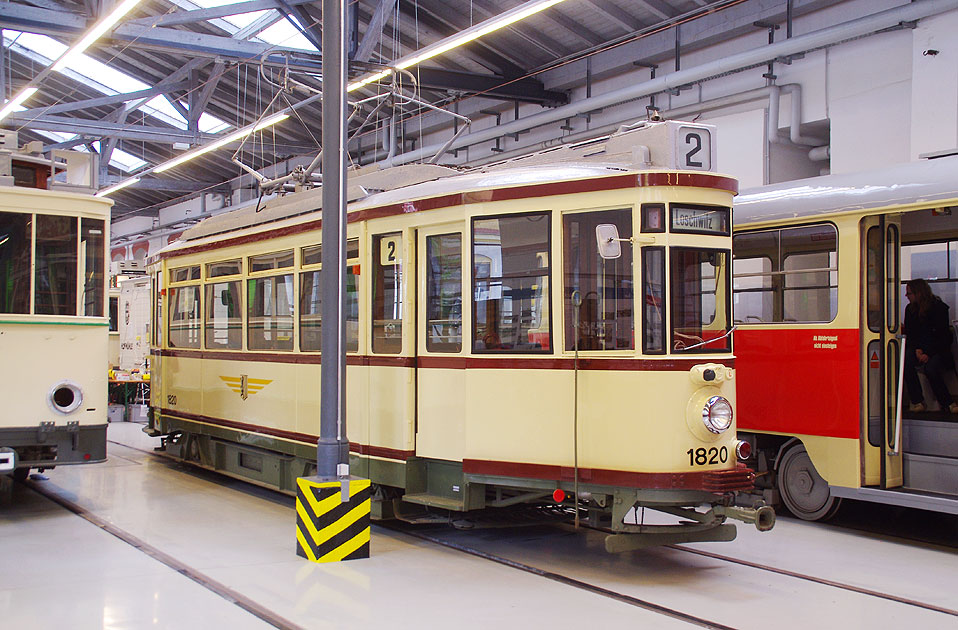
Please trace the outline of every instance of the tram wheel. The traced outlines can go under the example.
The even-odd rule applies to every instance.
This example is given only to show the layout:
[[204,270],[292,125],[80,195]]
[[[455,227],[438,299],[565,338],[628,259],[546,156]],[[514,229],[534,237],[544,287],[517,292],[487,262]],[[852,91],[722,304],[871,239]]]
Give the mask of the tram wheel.
[[783,502],[793,515],[804,520],[813,521],[824,521],[836,515],[842,500],[831,495],[828,484],[817,472],[804,446],[800,444],[792,447],[784,454],[778,468],[778,485]]
[[30,470],[29,468],[16,468],[12,475],[15,480],[21,482],[25,481],[29,478]]

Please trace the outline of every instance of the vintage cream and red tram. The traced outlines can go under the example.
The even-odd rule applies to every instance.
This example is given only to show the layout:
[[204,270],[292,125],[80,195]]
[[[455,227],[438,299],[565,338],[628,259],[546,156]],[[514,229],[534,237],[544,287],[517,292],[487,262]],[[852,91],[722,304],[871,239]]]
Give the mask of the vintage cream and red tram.
[[[953,155],[865,173],[819,177],[748,190],[736,197],[733,275],[739,433],[753,445],[753,461],[772,503],[779,496],[793,514],[811,521],[833,516],[843,497],[958,514],[958,419],[946,410],[909,413],[907,396],[900,404],[900,331],[905,303],[903,282],[923,276],[950,307],[951,318],[958,320],[958,157]],[[958,384],[952,375],[951,392],[958,393]]]
[[[0,172],[10,173],[0,179],[0,381],[4,405],[0,417],[0,470],[25,480],[31,468],[48,469],[63,465],[101,462],[106,459],[107,399],[107,349],[108,337],[106,260],[112,200],[92,196],[93,186],[76,182],[66,163],[49,161],[37,156],[0,152]],[[81,161],[85,175],[93,172],[90,156],[69,152],[62,155],[71,162]],[[51,166],[57,173],[51,179]]]
[[[350,187],[364,196],[350,203],[347,234],[347,420],[352,473],[371,478],[377,489],[372,513],[385,517],[415,505],[460,512],[529,502],[574,504],[574,490],[595,521],[611,522],[610,550],[650,543],[732,539],[736,530],[724,521],[730,516],[771,528],[771,508],[742,510],[732,505],[735,492],[753,487],[753,474],[738,462],[733,417],[735,373],[730,344],[730,208],[737,181],[706,171],[714,156],[711,127],[661,121],[602,140],[470,173],[428,164],[351,174]],[[154,353],[151,433],[163,436],[169,453],[203,466],[290,491],[297,477],[313,473],[319,425],[321,274],[319,189],[207,219],[155,256],[154,277],[160,289],[154,312],[162,321]],[[601,258],[596,229],[601,225],[618,233],[619,258]],[[683,525],[655,525],[632,518],[638,507],[681,518]],[[691,167],[680,171],[663,163],[683,160]]]

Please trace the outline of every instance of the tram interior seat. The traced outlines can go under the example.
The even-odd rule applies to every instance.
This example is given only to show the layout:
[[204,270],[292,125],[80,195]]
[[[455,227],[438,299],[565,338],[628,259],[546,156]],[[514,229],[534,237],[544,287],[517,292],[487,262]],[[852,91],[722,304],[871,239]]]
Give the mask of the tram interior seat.
[[[919,370],[919,380],[921,384],[925,403],[930,411],[941,411],[940,407],[931,389],[926,376]],[[951,369],[944,376],[944,381],[952,396],[953,400],[958,396],[958,371]],[[956,362],[956,367],[958,367],[958,320],[954,320],[951,325],[952,335],[952,343],[951,347],[952,355]],[[907,403],[905,407],[907,410]]]

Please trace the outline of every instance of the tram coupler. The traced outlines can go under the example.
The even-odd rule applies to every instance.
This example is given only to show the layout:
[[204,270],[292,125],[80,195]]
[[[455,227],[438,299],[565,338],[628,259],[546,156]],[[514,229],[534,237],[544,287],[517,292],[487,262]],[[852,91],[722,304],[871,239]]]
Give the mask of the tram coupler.
[[718,505],[713,508],[717,515],[754,524],[759,531],[768,531],[773,528],[776,520],[774,509],[769,506],[765,505],[754,508],[750,508],[735,506],[725,506]]

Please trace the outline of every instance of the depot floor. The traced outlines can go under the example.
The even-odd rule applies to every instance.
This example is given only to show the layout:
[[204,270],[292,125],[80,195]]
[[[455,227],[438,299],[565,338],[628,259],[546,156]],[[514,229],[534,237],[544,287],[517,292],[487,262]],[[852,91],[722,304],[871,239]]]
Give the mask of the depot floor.
[[[109,462],[94,466],[61,468],[45,473],[48,478],[15,485],[0,509],[0,626],[7,628],[374,628],[524,628],[623,627],[658,628],[691,627],[689,623],[603,594],[373,526],[370,559],[315,565],[295,555],[294,499],[155,457],[150,451],[156,442],[142,434],[140,424],[120,422],[109,425]],[[908,597],[951,611],[958,609],[958,555],[951,549],[780,519],[774,531],[763,534],[740,524],[739,540],[695,547],[820,576],[819,582],[791,578],[667,548],[609,557],[591,537],[577,533],[557,540],[512,532],[455,532],[457,542],[473,542],[495,553],[560,574],[575,574],[577,580],[735,628],[888,627],[955,628],[958,617],[900,602]],[[83,518],[33,490],[35,484],[81,508],[90,518]],[[872,594],[829,587],[828,582],[851,584]],[[899,602],[873,595],[891,592]]]

